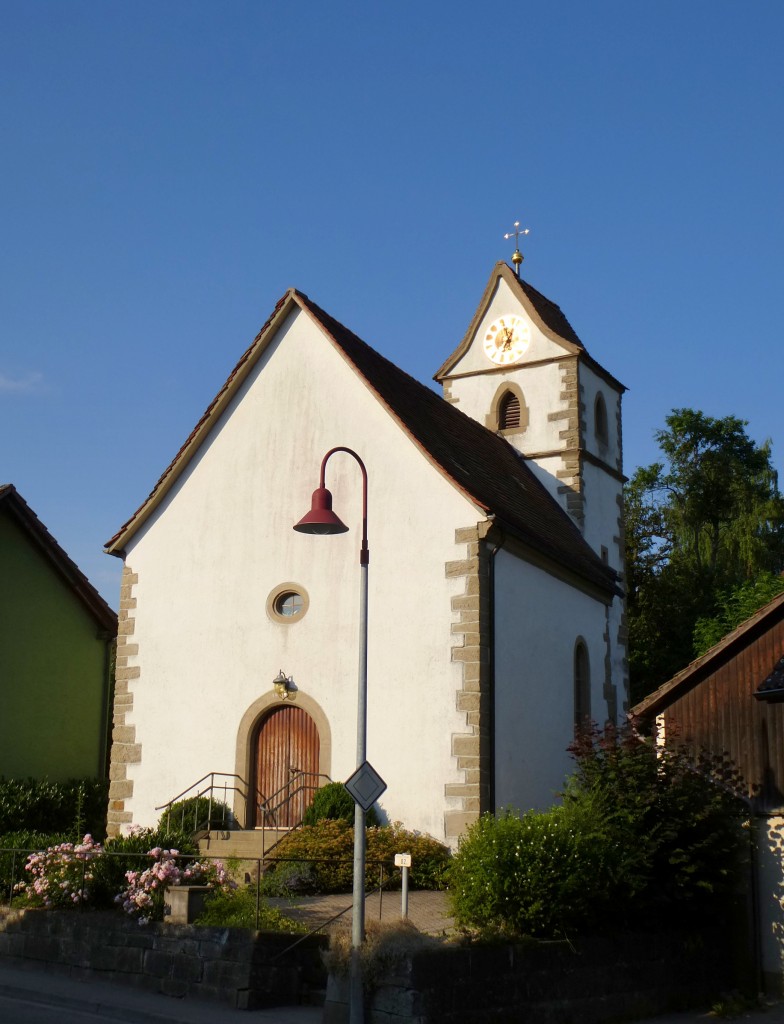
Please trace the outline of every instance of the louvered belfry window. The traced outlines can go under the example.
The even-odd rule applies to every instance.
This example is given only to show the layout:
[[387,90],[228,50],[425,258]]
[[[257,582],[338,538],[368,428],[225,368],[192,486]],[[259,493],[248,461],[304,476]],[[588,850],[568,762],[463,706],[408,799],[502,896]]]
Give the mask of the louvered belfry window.
[[519,398],[510,391],[501,400],[499,411],[499,430],[519,428],[521,419],[521,407]]

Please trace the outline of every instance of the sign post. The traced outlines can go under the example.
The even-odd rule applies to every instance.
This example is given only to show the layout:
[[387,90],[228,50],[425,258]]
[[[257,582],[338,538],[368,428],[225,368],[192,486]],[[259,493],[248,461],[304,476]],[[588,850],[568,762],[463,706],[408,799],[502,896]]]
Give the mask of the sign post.
[[412,861],[410,853],[395,854],[395,865],[402,868],[402,898],[401,917],[406,920],[408,916],[408,896],[409,870]]

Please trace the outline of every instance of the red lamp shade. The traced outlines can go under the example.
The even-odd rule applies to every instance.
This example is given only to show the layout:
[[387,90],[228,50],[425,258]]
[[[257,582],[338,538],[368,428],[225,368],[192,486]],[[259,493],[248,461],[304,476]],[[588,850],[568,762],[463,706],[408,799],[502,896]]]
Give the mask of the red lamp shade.
[[348,528],[332,510],[332,493],[326,488],[320,487],[313,492],[311,510],[292,528],[296,531],[308,534],[330,535],[348,532]]

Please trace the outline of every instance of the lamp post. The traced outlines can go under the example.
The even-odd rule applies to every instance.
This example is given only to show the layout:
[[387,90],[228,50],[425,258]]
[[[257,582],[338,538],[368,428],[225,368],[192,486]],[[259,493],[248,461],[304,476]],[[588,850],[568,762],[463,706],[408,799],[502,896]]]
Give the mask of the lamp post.
[[[308,534],[327,535],[345,533],[349,529],[332,510],[332,495],[325,485],[325,473],[327,462],[334,453],[343,452],[352,456],[359,465],[362,475],[362,539],[359,557],[360,571],[360,613],[357,723],[357,770],[366,762],[367,710],[368,591],[369,549],[367,539],[367,470],[360,456],[350,448],[340,446],[328,450],[321,463],[319,487],[313,492],[311,510],[293,527],[295,531]],[[363,1024],[363,999],[359,952],[364,939],[365,921],[365,866],[366,854],[365,811],[359,802],[355,802],[353,888],[350,1017],[351,1024]]]

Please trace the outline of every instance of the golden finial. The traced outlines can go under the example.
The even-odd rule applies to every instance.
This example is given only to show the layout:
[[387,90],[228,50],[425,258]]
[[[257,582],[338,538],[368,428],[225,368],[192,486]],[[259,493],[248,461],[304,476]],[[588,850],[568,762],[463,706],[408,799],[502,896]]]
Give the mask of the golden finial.
[[530,229],[520,229],[520,221],[514,222],[514,232],[509,232],[504,235],[504,239],[508,241],[514,234],[515,240],[515,250],[512,256],[512,261],[515,267],[515,273],[519,279],[520,265],[524,258],[519,248],[519,235],[526,235],[530,233]]

